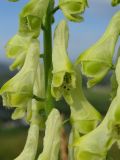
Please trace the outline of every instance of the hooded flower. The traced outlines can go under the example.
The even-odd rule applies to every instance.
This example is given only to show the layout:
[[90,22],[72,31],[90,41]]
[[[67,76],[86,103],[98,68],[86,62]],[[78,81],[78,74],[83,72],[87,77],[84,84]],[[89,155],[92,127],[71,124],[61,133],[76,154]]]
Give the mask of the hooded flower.
[[86,6],[87,8],[88,6],[87,0],[59,0],[59,6],[66,18],[70,20],[70,21],[79,22],[83,20],[83,17],[81,15],[85,10]]
[[115,6],[119,5],[120,1],[120,0],[112,0],[111,4],[113,5],[111,6]]
[[82,53],[78,58],[76,62],[76,64],[81,63],[82,69],[83,74],[87,76],[89,78],[88,83],[88,87],[92,87],[93,86],[97,83],[101,81],[112,67],[112,60],[115,49],[116,43],[118,39],[120,32],[120,11],[119,10],[113,17],[106,31],[100,39],[99,41],[98,41],[91,47]]
[[88,133],[93,130],[93,129],[97,127],[97,126],[100,122],[102,117],[101,116],[99,112],[89,103],[85,96],[83,92],[82,85],[82,78],[79,67],[78,65],[75,69],[76,71],[76,85],[77,87],[71,90],[71,93],[73,101],[72,105],[70,105],[71,114],[70,119],[70,123],[71,121],[72,128],[69,140],[69,158],[70,160],[74,160],[73,156],[75,151],[74,146],[73,148],[74,140],[77,138],[81,135],[84,135]]
[[52,70],[53,75],[51,91],[52,91],[52,94],[58,101],[63,95],[67,102],[72,102],[71,95],[70,97],[70,92],[71,88],[75,88],[75,75],[72,63],[71,62],[68,57],[67,53],[68,41],[68,28],[66,22],[66,21],[62,20],[58,25],[55,31],[54,38],[54,43],[52,56],[53,72]]
[[11,70],[13,70],[17,68],[19,69],[20,68],[23,66],[26,56],[29,46],[32,41],[32,40],[30,36],[21,36],[20,34],[16,34],[13,38],[9,40],[5,48],[6,49],[6,53],[8,58],[15,59],[15,60],[11,66],[10,67]]
[[41,27],[42,21],[45,15],[49,4],[49,0],[29,0],[31,1],[27,3],[27,4],[23,9],[20,15],[20,21],[19,28],[19,32],[24,35],[28,34],[35,38],[39,36]]
[[59,155],[60,143],[60,139],[62,124],[62,122],[59,111],[57,109],[53,109],[50,113],[46,122],[46,127],[44,140],[43,144],[44,148],[43,146],[43,150],[42,152],[38,158],[38,160],[58,160]]
[[33,88],[36,74],[39,60],[39,44],[38,40],[32,40],[29,47],[27,51],[27,55],[25,61],[25,62],[21,70],[11,79],[3,85],[0,91],[1,96],[2,94],[3,102],[4,106],[20,108],[26,108],[27,105],[30,105],[33,95]]
[[116,72],[116,78],[118,83],[118,87],[116,96],[113,100],[105,117],[101,124],[95,129],[89,133],[84,136],[80,137],[75,140],[74,147],[75,147],[74,158],[76,160],[94,160],[92,159],[102,160],[106,159],[107,152],[116,141],[120,140],[120,97],[120,73],[120,57],[119,59],[116,68],[115,74]]
[[[33,99],[31,104],[30,102],[27,106],[27,110],[26,107],[22,107],[16,108],[12,115],[12,119],[20,119],[24,117],[25,115],[26,121],[30,123],[31,121],[32,116],[33,114],[32,107],[36,108],[36,110],[38,110],[40,117],[39,116],[40,129],[43,129],[44,128],[45,114],[43,114],[44,112],[44,101],[38,101],[34,99]],[[42,66],[39,62],[37,69],[37,71],[34,84],[33,90],[33,94],[39,98],[44,99],[45,97],[45,92],[44,77],[43,64]]]
[[73,101],[74,102],[70,105],[71,113],[71,118],[70,116],[71,123],[73,128],[79,132],[79,134],[86,134],[95,128],[100,123],[101,119],[102,118],[100,114],[88,101],[85,96],[83,92],[82,85],[82,77],[80,71],[79,66],[75,68],[76,72],[76,85],[77,87],[73,89],[71,89],[71,94]]

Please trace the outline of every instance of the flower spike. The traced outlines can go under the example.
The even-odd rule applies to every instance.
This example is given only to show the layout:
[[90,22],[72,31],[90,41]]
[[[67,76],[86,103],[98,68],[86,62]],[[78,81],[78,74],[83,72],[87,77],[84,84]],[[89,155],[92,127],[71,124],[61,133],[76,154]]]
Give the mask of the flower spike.
[[63,95],[67,102],[71,102],[72,104],[72,98],[71,100],[70,92],[71,88],[75,88],[75,76],[73,66],[69,58],[68,57],[67,53],[68,41],[69,36],[68,33],[68,29],[66,21],[62,20],[58,25],[55,31],[54,38],[54,44],[52,58],[53,65],[53,69],[52,73],[53,73],[52,87],[51,88],[52,94],[58,101]]
[[101,37],[99,41],[98,41],[91,47],[82,53],[78,58],[76,62],[76,64],[78,64],[80,63],[82,67],[82,71],[84,75],[86,75],[89,79],[87,85],[88,83],[88,87],[92,87],[93,86],[102,80],[108,72],[113,66],[112,64],[112,60],[115,49],[116,43],[118,39],[120,32],[120,11],[118,11],[113,17],[106,31],[102,37]]

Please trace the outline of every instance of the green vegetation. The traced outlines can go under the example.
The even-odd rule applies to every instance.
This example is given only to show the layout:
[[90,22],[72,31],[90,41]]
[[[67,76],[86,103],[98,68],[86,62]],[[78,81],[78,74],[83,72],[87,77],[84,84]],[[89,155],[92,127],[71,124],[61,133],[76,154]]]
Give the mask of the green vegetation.
[[[13,160],[22,150],[25,144],[26,139],[28,130],[27,128],[22,127],[18,128],[18,127],[16,128],[10,128],[4,129],[0,129],[0,160]],[[42,149],[42,142],[43,132],[40,132],[40,137],[39,141],[38,154]]]

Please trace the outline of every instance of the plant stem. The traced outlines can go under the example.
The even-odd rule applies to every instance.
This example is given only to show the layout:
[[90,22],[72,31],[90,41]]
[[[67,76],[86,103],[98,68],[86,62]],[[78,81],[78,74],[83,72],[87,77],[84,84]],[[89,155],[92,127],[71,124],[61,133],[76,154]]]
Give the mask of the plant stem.
[[51,73],[52,67],[52,16],[51,12],[53,9],[54,4],[50,1],[49,6],[47,10],[46,17],[45,16],[44,32],[44,60],[45,76],[45,81],[46,97],[46,113],[49,114],[49,111],[50,113],[52,106],[53,108],[53,99],[51,93],[51,82],[52,78],[51,74],[53,73]]
[[52,10],[52,14],[56,13],[59,9],[59,6],[57,6]]
[[45,25],[44,28],[45,26],[44,33],[44,60],[45,74],[45,84],[47,90],[48,77],[48,74],[51,67],[52,61],[52,34],[51,27],[52,17],[50,13],[50,7],[49,5],[47,12],[45,21]]
[[61,160],[68,160],[68,142],[66,133],[64,128],[62,128],[61,136],[61,140],[60,153]]

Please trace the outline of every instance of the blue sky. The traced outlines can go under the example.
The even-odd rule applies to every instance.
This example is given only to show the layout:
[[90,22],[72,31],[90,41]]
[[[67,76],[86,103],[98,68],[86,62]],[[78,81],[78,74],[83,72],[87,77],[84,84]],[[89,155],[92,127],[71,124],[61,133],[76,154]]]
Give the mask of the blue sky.
[[[111,18],[114,14],[119,8],[120,6],[116,7],[111,7],[111,0],[88,0],[89,4],[89,8],[86,11],[84,15],[84,22],[80,23],[73,23],[69,22],[70,34],[69,46],[68,50],[70,55],[70,58],[73,60],[84,50],[88,48],[89,46],[93,44],[98,40],[105,30]],[[5,56],[5,54],[4,47],[7,41],[17,32],[18,28],[18,16],[22,8],[28,1],[29,0],[20,0],[19,2],[15,3],[9,2],[6,0],[0,0],[0,27],[0,61],[9,62]],[[56,22],[53,26],[53,30],[56,25],[60,20],[64,18],[64,17],[61,11],[58,11],[55,15]],[[42,45],[42,37],[41,39],[41,47]]]

